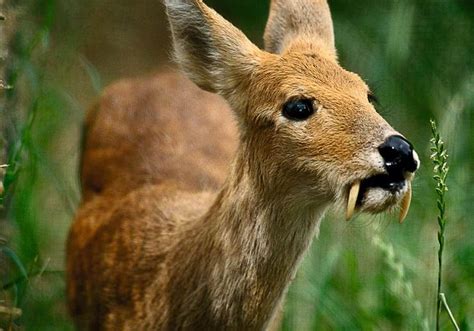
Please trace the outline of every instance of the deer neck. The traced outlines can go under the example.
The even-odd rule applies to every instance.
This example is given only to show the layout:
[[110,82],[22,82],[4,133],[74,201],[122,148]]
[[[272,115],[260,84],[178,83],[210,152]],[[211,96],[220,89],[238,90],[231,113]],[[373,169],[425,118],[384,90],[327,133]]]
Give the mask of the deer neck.
[[[203,291],[194,290],[194,295],[199,296],[198,291],[206,298],[195,298],[202,312],[203,301],[209,304],[210,314],[220,321],[233,321],[235,327],[243,327],[261,329],[268,320],[294,276],[297,266],[319,228],[319,223],[325,208],[324,203],[299,206],[291,189],[285,189],[276,185],[261,185],[262,174],[255,170],[260,168],[251,163],[242,154],[234,161],[230,177],[207,214],[197,222],[183,240],[194,253],[187,266],[182,266],[180,273],[188,273],[189,279],[197,279],[194,287],[203,289]],[[214,326],[228,328],[233,326],[220,324]]]

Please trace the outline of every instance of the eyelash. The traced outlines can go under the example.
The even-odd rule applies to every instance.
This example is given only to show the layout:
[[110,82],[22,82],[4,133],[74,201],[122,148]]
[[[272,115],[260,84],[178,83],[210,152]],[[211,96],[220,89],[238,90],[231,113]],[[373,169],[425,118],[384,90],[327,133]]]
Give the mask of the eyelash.
[[376,96],[371,92],[369,92],[368,95],[368,100],[370,103],[375,105],[378,104],[378,100]]

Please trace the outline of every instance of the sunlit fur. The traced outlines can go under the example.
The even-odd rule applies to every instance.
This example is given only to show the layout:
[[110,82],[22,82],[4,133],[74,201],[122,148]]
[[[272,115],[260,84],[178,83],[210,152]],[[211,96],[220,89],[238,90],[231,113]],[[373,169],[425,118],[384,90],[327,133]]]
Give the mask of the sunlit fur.
[[[197,87],[177,74],[167,73],[142,79],[119,82],[106,90],[88,117],[82,168],[84,199],[69,235],[67,269],[69,306],[78,328],[93,330],[259,330],[279,324],[270,324],[305,252],[318,231],[320,221],[328,206],[345,204],[349,187],[353,182],[384,172],[383,161],[376,148],[388,137],[396,133],[376,112],[367,97],[369,89],[359,76],[341,68],[337,62],[331,17],[325,0],[273,0],[265,37],[266,51],[258,49],[236,28],[199,0],[165,0],[173,38],[175,59],[187,75],[201,88],[221,95],[226,101]],[[282,117],[282,106],[290,99],[299,97],[314,100],[315,114],[306,121],[295,122]],[[373,189],[368,191],[360,210],[380,212],[396,204],[402,197]]]

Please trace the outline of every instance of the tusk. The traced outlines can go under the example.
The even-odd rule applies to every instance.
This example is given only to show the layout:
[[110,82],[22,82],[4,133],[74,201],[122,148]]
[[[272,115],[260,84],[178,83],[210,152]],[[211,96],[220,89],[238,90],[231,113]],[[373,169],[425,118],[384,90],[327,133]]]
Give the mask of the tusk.
[[346,221],[350,221],[353,216],[360,188],[360,181],[358,181],[354,183],[350,189],[347,206],[346,215]]
[[412,188],[411,183],[412,182],[408,181],[408,190],[402,200],[400,210],[399,221],[401,225],[404,221],[408,213],[410,207],[412,196]]

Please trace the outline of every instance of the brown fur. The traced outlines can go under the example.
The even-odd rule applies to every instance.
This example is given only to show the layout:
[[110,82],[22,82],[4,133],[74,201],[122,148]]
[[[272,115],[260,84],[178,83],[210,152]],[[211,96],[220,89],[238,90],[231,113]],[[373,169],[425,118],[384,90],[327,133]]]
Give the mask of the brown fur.
[[[368,87],[358,76],[343,69],[337,63],[332,33],[332,25],[326,0],[274,0],[265,36],[268,52],[258,49],[238,30],[199,0],[166,0],[173,36],[176,60],[197,85],[225,97],[228,104],[215,95],[203,91],[179,75],[168,73],[142,79],[119,82],[107,89],[89,116],[82,170],[84,200],[71,230],[68,243],[68,295],[71,312],[79,328],[91,330],[260,330],[267,327],[319,225],[327,205],[345,202],[349,185],[354,181],[384,171],[377,147],[394,131],[376,112],[367,99]],[[281,116],[281,109],[287,100],[295,97],[313,98],[318,111],[308,121],[292,122]],[[366,206],[367,211],[381,211],[397,202],[399,197]],[[297,20],[308,13],[315,16],[310,20]],[[232,111],[237,120],[234,125]]]
[[[218,96],[201,90],[184,77],[173,72],[164,72],[147,78],[120,81],[106,89],[97,103],[90,112],[87,119],[82,172],[83,200],[87,201],[96,195],[123,195],[145,184],[158,184],[169,179],[179,184],[181,189],[217,189],[226,177],[229,163],[237,144],[237,132],[228,104]],[[209,139],[215,136],[220,139],[209,145]]]

